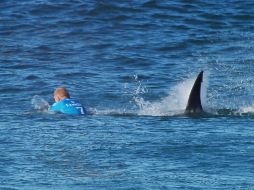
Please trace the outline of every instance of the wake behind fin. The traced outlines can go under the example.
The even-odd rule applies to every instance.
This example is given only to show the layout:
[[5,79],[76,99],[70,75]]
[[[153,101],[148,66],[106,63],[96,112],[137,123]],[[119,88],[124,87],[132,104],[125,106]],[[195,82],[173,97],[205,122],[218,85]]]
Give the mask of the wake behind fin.
[[187,105],[185,110],[185,114],[197,114],[202,113],[204,112],[201,104],[201,100],[200,96],[201,92],[201,84],[203,80],[203,71],[201,71],[197,77],[193,86],[190,93]]

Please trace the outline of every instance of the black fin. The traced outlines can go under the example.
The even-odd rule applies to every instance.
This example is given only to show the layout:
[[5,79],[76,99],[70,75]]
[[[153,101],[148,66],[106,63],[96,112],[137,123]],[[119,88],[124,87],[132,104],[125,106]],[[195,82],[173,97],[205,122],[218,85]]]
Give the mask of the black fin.
[[191,114],[202,113],[204,112],[201,104],[201,100],[200,96],[201,92],[201,84],[203,80],[203,71],[201,71],[197,77],[195,82],[190,93],[187,105],[185,110],[185,114]]

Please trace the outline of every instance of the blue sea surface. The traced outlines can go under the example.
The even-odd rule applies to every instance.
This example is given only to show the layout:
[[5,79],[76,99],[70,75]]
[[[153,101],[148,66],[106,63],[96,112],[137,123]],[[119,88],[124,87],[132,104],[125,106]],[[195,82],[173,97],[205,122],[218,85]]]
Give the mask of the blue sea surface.
[[[142,0],[123,1],[119,0],[103,1],[81,0],[66,0],[62,1],[46,0],[0,0],[0,106],[0,190],[34,190],[53,189],[70,190],[97,189],[104,190],[182,189],[254,189],[254,76],[254,0],[245,0],[212,1],[206,0],[176,0],[172,1]],[[44,107],[54,103],[53,92],[58,86],[66,86],[72,97],[84,104],[89,113],[85,116],[74,116],[50,113]],[[202,89],[202,103],[207,115],[187,116],[183,114],[194,79],[201,70],[205,71]]]

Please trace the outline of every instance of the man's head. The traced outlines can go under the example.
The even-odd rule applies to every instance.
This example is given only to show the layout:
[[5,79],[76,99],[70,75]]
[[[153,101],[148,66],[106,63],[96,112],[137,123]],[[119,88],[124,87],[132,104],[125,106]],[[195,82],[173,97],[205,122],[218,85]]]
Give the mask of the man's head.
[[58,102],[66,98],[70,98],[70,97],[69,93],[67,89],[63,87],[61,87],[57,88],[54,92],[54,96],[55,102]]

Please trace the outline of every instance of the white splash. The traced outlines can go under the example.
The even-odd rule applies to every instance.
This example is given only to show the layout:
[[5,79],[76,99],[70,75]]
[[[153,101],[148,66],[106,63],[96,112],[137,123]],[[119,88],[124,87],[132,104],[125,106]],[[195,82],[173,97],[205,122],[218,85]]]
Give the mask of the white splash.
[[34,95],[36,96],[32,96],[34,97],[32,98],[31,103],[34,109],[41,111],[46,111],[48,110],[50,106],[48,102],[44,99],[38,95]]
[[[164,98],[158,101],[152,102],[146,101],[141,97],[135,97],[134,99],[139,108],[138,115],[162,116],[169,116],[174,115],[183,114],[187,104],[190,92],[195,81],[196,77],[196,76],[181,82],[171,89],[169,90],[168,95]],[[201,100],[203,105],[205,105],[206,98],[206,92],[208,84],[206,76],[204,81],[206,81],[202,84],[201,93]]]
[[240,114],[250,113],[254,113],[254,106],[244,106],[246,107],[242,107],[236,112]]

